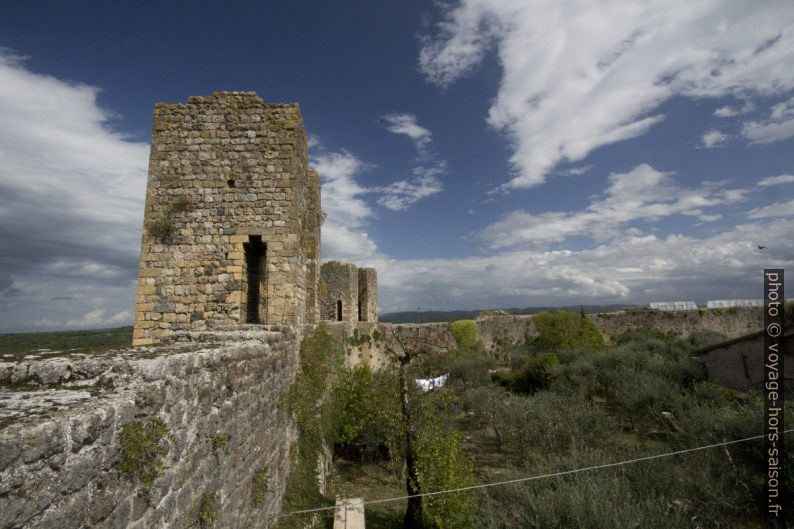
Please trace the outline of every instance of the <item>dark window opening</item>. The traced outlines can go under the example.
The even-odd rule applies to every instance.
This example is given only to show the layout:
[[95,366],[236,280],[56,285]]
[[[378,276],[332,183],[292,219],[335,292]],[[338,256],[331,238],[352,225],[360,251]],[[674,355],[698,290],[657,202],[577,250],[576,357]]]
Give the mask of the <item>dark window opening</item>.
[[360,301],[358,303],[358,320],[360,321],[364,321],[363,317],[362,316],[362,305]]
[[228,179],[227,182],[227,186],[230,188],[234,188],[235,186],[235,180],[233,179]]
[[247,273],[246,318],[246,323],[253,324],[261,323],[260,314],[260,306],[263,300],[261,295],[265,290],[265,272],[266,246],[262,241],[260,236],[249,236],[249,243],[244,243],[244,249]]
[[342,301],[338,299],[336,306],[337,317],[337,321],[342,321]]

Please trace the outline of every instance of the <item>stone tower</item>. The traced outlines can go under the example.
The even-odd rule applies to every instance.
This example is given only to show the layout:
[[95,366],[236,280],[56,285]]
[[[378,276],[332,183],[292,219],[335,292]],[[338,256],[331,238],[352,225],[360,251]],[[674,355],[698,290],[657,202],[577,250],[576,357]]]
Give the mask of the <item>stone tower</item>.
[[202,327],[208,322],[224,325],[251,323],[294,325],[319,321],[318,295],[321,213],[319,176],[307,167],[307,139],[298,104],[266,104],[254,92],[218,92],[208,97],[189,97],[187,104],[156,104],[155,109],[139,271],[133,345],[157,343],[176,330]]
[[320,312],[322,320],[353,322],[362,321],[377,322],[377,283],[376,272],[374,268],[365,268],[359,269],[353,264],[336,261],[330,261],[323,264],[321,268],[320,296]]

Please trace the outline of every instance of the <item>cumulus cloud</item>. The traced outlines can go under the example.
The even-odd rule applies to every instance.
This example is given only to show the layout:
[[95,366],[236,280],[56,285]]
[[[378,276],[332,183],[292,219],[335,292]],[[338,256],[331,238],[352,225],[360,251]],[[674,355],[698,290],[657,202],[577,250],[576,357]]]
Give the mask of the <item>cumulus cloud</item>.
[[[109,317],[105,316],[106,311],[102,309],[96,309],[85,313],[81,318],[70,320],[64,325],[67,327],[78,328],[103,327],[128,323],[132,321],[132,311],[121,311]],[[46,325],[51,326],[53,322],[45,319]]]
[[773,217],[787,217],[794,216],[794,199],[784,202],[780,202],[757,208],[754,209],[748,212],[748,217],[752,219],[757,219]]
[[[25,305],[10,302],[8,291],[0,293],[0,305],[4,318],[3,328],[25,321],[42,320],[31,316],[49,310],[49,299],[66,291],[77,293],[69,310],[88,312],[97,309],[85,294],[89,292],[114,291],[117,295],[104,310],[113,314],[120,314],[134,303],[134,291],[129,288],[136,276],[148,157],[148,144],[130,141],[112,129],[113,115],[97,104],[98,88],[69,82],[30,71],[22,58],[6,50],[0,50],[0,210],[0,274],[13,278],[14,292],[24,291]],[[68,320],[80,321],[64,311],[61,319],[49,318],[61,325]],[[46,294],[30,287],[34,284],[47,285],[51,288]]]
[[[502,188],[527,188],[541,183],[558,162],[580,160],[598,147],[643,134],[664,117],[655,110],[673,96],[705,97],[769,95],[782,94],[794,87],[794,4],[785,0],[774,0],[759,6],[758,2],[727,0],[708,2],[657,0],[642,3],[540,0],[535,2],[505,2],[497,0],[466,0],[446,9],[432,36],[423,36],[418,65],[430,81],[445,87],[471,72],[493,48],[503,69],[498,92],[489,109],[488,124],[506,133],[515,150],[510,160],[516,174]],[[753,142],[784,135],[782,130],[747,131]]]
[[431,132],[418,124],[416,116],[408,113],[393,113],[385,116],[381,119],[388,131],[397,134],[403,134],[407,136],[416,144],[417,148],[423,148],[429,146],[432,140]]
[[758,186],[770,186],[790,183],[794,183],[794,175],[790,174],[784,174],[776,176],[767,177],[758,182]]
[[[786,268],[794,265],[794,224],[785,220],[741,224],[714,236],[702,238],[676,234],[662,238],[651,235],[640,236],[625,234],[592,248],[580,250],[529,250],[512,251],[490,256],[449,259],[386,260],[377,263],[379,276],[379,300],[383,311],[423,309],[472,309],[596,303],[644,303],[687,297],[695,300],[757,297],[763,283],[761,272],[765,267]],[[756,250],[757,241],[776,241],[762,253]]]
[[703,134],[701,139],[703,147],[707,148],[711,148],[716,147],[724,143],[729,137],[728,135],[721,132],[715,129],[712,129]]
[[367,164],[348,151],[343,150],[338,152],[323,152],[312,156],[311,162],[320,176],[322,184],[322,208],[327,216],[322,227],[321,240],[321,254],[324,259],[336,259],[361,263],[380,256],[376,245],[364,230],[365,221],[374,215],[363,196],[370,191],[362,186],[355,180],[363,171],[371,169],[371,165]]
[[746,191],[739,189],[717,189],[714,183],[707,183],[698,188],[684,188],[675,184],[670,173],[661,172],[646,164],[642,164],[627,173],[614,173],[609,176],[609,185],[605,192],[605,198],[591,202],[585,210],[573,212],[554,211],[534,214],[521,210],[511,212],[476,234],[476,238],[489,247],[495,249],[563,241],[570,237],[586,235],[600,241],[615,236],[631,222],[642,220],[649,222],[674,215],[696,216],[705,221],[717,219],[703,212],[703,208],[736,203],[743,199]]
[[765,144],[784,140],[794,136],[794,97],[786,101],[772,106],[768,120],[761,121],[751,121],[744,124],[742,130],[743,135],[750,140],[751,144]]
[[431,149],[432,135],[429,130],[419,125],[415,115],[406,113],[393,113],[382,117],[381,121],[389,132],[408,136],[413,142],[417,151],[416,164],[412,170],[413,178],[396,181],[389,185],[373,188],[373,191],[383,194],[378,200],[378,204],[395,211],[405,210],[418,201],[442,191],[443,185],[440,179],[447,171],[447,162],[439,158],[437,154]]
[[715,116],[725,118],[734,117],[742,115],[750,112],[755,109],[755,105],[751,101],[747,101],[740,107],[735,107],[727,105],[719,108],[714,112]]

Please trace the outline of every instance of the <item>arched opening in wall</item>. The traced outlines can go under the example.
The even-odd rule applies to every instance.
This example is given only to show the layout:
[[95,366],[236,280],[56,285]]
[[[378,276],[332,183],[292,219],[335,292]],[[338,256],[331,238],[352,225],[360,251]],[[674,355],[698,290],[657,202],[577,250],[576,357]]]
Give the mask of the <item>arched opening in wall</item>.
[[336,307],[336,320],[338,321],[342,321],[342,302],[341,300],[337,300]]
[[244,249],[246,268],[247,289],[246,296],[246,309],[245,322],[251,324],[264,323],[262,315],[266,315],[266,295],[267,291],[266,278],[266,244],[262,242],[261,236],[251,235],[248,243],[244,243]]

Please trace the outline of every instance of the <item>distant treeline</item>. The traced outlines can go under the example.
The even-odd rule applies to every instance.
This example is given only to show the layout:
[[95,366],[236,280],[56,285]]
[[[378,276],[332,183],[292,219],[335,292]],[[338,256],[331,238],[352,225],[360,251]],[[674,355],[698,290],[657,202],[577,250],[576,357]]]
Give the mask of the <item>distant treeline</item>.
[[91,330],[26,333],[0,334],[0,354],[13,354],[44,349],[58,350],[75,349],[103,349],[131,345],[132,333],[132,326],[116,328]]
[[[388,313],[379,315],[379,321],[387,323],[417,323],[444,322],[475,318],[481,313],[489,309],[467,311],[409,311]],[[519,315],[533,314],[548,311],[562,311],[579,312],[583,309],[585,313],[596,313],[617,311],[629,307],[625,305],[575,305],[562,307],[541,307],[519,308],[501,309],[511,314]]]

